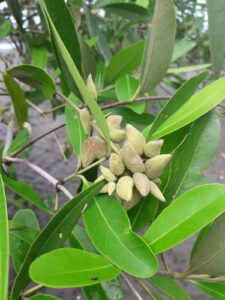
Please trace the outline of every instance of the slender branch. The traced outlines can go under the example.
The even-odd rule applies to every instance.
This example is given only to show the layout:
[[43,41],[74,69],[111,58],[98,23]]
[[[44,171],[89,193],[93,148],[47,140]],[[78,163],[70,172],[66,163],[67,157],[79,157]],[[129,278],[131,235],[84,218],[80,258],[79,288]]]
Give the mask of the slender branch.
[[56,111],[65,107],[65,106],[64,102],[63,104],[61,104],[51,109],[43,111],[43,113],[44,115],[55,112]]
[[187,272],[180,273],[172,272],[160,271],[156,273],[160,276],[165,276],[173,279],[188,280],[186,279],[199,280],[216,281],[225,282],[225,276],[215,277],[214,277],[209,274],[189,274],[191,273],[187,271]]
[[138,300],[143,300],[143,298],[141,296],[130,281],[124,274],[121,274],[122,279],[124,280],[134,295]]
[[56,94],[67,103],[73,107],[77,112],[78,110],[78,114],[80,112],[80,108],[74,103],[60,92],[61,91],[56,91]]
[[22,298],[24,296],[27,296],[38,290],[43,287],[44,287],[44,286],[40,284],[33,287],[34,288],[29,289],[22,294]]
[[138,283],[150,296],[153,300],[157,300],[157,299],[147,286],[141,281],[142,280],[136,277],[135,278],[135,279]]

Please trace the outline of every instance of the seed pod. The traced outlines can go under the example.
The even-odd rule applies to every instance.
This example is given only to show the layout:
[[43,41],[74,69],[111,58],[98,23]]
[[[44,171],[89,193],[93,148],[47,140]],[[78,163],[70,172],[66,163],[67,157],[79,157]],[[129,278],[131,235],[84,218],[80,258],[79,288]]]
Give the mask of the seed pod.
[[108,195],[111,196],[114,192],[116,189],[116,183],[114,182],[109,182],[108,185]]
[[151,179],[153,179],[159,177],[162,173],[164,168],[170,160],[171,158],[171,154],[162,154],[149,159],[145,162],[146,175]]
[[161,148],[163,144],[164,140],[160,139],[161,140],[152,141],[148,142],[144,147],[144,153],[148,158],[153,157],[159,155],[160,153]]
[[103,194],[101,193],[103,193],[107,194],[108,192],[108,182],[107,184],[103,186],[103,187],[100,191],[99,193]]
[[92,77],[92,76],[90,73],[87,78],[86,85],[87,83],[87,88],[89,92],[95,101],[98,98],[98,94],[94,83]]
[[140,193],[144,197],[148,195],[150,191],[150,183],[148,178],[145,174],[141,173],[134,173],[133,176],[134,183],[136,188]]
[[83,144],[82,148],[82,152],[81,156],[82,164],[84,168],[91,164],[95,159],[99,159],[107,156],[107,145],[105,141],[100,137],[96,136],[91,136],[93,137],[89,137]]
[[133,189],[134,183],[133,178],[129,176],[122,176],[118,181],[116,187],[116,192],[119,197],[123,200],[127,201],[131,201],[133,193]]
[[125,210],[128,210],[135,206],[140,200],[142,196],[141,195],[136,189],[135,187],[133,190],[133,195],[131,201],[123,201],[123,206]]
[[129,124],[127,124],[126,127],[126,137],[127,139],[134,148],[139,155],[142,155],[144,151],[144,147],[146,143],[144,136],[139,132],[136,128]]
[[117,178],[109,169],[102,166],[100,166],[100,168],[101,172],[105,179],[109,182],[113,181],[117,181]]
[[95,179],[94,183],[101,182],[99,181],[105,180],[105,179],[103,175],[101,175]]
[[167,201],[166,200],[163,195],[162,193],[156,184],[152,181],[150,181],[150,192],[154,197],[163,202]]
[[118,154],[114,153],[113,152],[110,156],[109,161],[109,167],[112,173],[118,176],[122,175],[124,173],[125,169],[124,163],[123,162],[121,158]]
[[134,172],[139,172],[141,173],[145,171],[145,167],[143,162],[141,158],[135,150],[133,146],[127,141],[126,141],[123,146],[122,150],[121,151],[122,158],[125,165],[131,172],[136,173]]
[[120,129],[120,125],[122,121],[122,116],[118,115],[110,115],[106,120],[109,127],[112,127],[116,129]]
[[158,185],[162,184],[162,182],[160,178],[156,178],[152,180],[154,183]]
[[90,135],[91,131],[91,117],[89,112],[87,108],[84,108],[80,110],[80,119],[83,127],[86,134]]
[[120,130],[120,126],[122,119],[122,117],[118,115],[112,115],[107,118],[107,123],[109,127],[110,138],[114,143],[118,143],[122,142],[125,138],[125,130],[121,129]]

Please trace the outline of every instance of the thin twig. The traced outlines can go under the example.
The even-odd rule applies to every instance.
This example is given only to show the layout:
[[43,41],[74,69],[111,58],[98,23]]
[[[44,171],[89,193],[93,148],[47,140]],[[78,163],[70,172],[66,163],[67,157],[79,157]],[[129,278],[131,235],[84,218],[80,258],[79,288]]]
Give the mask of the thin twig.
[[145,290],[148,295],[150,295],[150,296],[153,300],[157,300],[157,299],[151,291],[141,280],[142,279],[140,279],[136,277],[135,278],[135,279],[141,287]]
[[65,104],[64,103],[59,105],[55,107],[54,107],[51,109],[43,111],[43,113],[44,115],[52,113],[56,111],[65,107]]
[[80,112],[80,108],[73,102],[65,96],[59,91],[56,91],[56,94],[67,103],[71,106],[77,111],[78,111],[78,113]]
[[40,284],[38,285],[37,285],[30,289],[26,291],[21,295],[23,296],[27,296],[38,290],[44,286]]
[[134,295],[138,300],[143,300],[143,299],[139,293],[135,288],[128,278],[123,274],[121,274],[122,279],[124,280]]

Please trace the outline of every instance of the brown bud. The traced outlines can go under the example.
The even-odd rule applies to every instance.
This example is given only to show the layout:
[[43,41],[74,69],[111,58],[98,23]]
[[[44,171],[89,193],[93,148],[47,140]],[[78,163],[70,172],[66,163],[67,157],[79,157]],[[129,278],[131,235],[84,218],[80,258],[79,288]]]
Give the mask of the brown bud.
[[123,206],[125,210],[128,210],[135,206],[140,200],[142,196],[141,195],[136,189],[135,187],[133,190],[133,193],[131,201],[125,201],[123,202]]
[[102,166],[100,166],[100,169],[102,174],[105,179],[109,182],[117,181],[117,178],[109,169]]
[[166,200],[163,195],[162,193],[156,184],[152,181],[150,181],[150,193],[159,200],[163,202],[167,201]]
[[86,134],[90,135],[91,131],[91,117],[89,112],[87,108],[84,108],[80,110],[80,119],[83,127]]
[[101,189],[99,193],[106,193],[104,194],[108,193],[108,184],[107,184],[105,185],[104,185],[102,189]]
[[114,153],[113,152],[110,156],[109,161],[109,167],[112,173],[118,176],[122,175],[124,173],[125,169],[124,163],[123,162],[121,158],[118,154]]
[[144,153],[148,158],[153,157],[159,155],[160,153],[161,148],[163,144],[164,140],[160,139],[161,140],[152,141],[148,142],[144,147]]
[[164,168],[170,160],[171,158],[171,154],[162,154],[149,159],[145,162],[146,175],[151,179],[153,179],[159,177],[162,173]]
[[145,167],[143,162],[141,158],[135,150],[133,146],[127,141],[126,141],[123,146],[123,147],[121,151],[123,161],[125,165],[131,172],[136,173],[134,172],[139,172],[141,173],[145,171]]
[[118,181],[116,187],[116,192],[119,197],[123,200],[127,201],[131,201],[133,193],[133,187],[134,185],[133,178],[129,176],[122,176]]
[[144,197],[148,195],[150,191],[150,183],[148,178],[145,174],[141,173],[134,173],[133,176],[134,183],[136,188],[140,193]]
[[136,128],[129,124],[127,124],[126,127],[126,137],[127,139],[134,148],[139,155],[142,155],[144,151],[144,147],[146,143],[145,139],[141,132],[139,132]]
[[125,138],[125,130],[121,129],[120,130],[120,126],[122,119],[122,117],[118,115],[112,115],[107,118],[107,123],[109,127],[110,138],[114,143],[118,143],[122,142]]
[[92,77],[92,76],[90,73],[87,78],[86,84],[87,82],[87,88],[89,92],[95,101],[98,97],[98,94],[94,83]]
[[81,160],[82,158],[82,164],[84,168],[91,164],[95,159],[99,159],[103,157],[106,157],[107,153],[107,145],[105,141],[100,137],[96,136],[91,136],[93,137],[89,137],[83,144],[82,149],[82,154]]
[[116,189],[116,183],[114,182],[109,182],[108,185],[108,195],[111,196],[114,192]]

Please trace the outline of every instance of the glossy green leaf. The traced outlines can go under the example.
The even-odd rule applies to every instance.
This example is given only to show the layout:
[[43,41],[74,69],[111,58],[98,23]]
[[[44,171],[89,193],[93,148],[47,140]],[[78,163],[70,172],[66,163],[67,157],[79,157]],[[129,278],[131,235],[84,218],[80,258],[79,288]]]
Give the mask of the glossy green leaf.
[[148,10],[143,7],[133,3],[114,3],[112,4],[111,4],[104,6],[104,8],[107,12],[111,12],[116,14],[121,17],[121,18],[130,20],[132,23],[147,22],[149,21],[149,14]]
[[141,60],[144,48],[144,41],[139,41],[118,52],[111,60],[108,67],[106,68],[105,79],[106,84],[109,84],[116,81],[119,78],[123,76],[132,72],[141,62]]
[[[116,94],[118,100],[121,101],[127,100],[131,98],[137,89],[139,85],[139,84],[138,80],[133,77],[126,75],[127,76],[120,77],[116,82],[115,88]],[[131,104],[126,106],[135,112],[139,114],[141,114],[144,112],[145,108],[145,103],[143,102],[136,103],[134,102]]]
[[10,146],[7,151],[7,154],[9,154],[19,149],[25,145],[26,145],[29,139],[29,135],[27,130],[26,129],[22,129],[15,138],[12,142]]
[[193,94],[200,84],[206,77],[208,74],[208,72],[204,72],[200,74],[193,77],[185,82],[176,92],[169,101],[163,108],[158,115],[151,126],[146,133],[146,138],[147,140],[151,139],[155,139],[155,136],[151,137],[165,121],[185,104],[185,103]]
[[212,65],[210,64],[202,64],[198,65],[188,66],[176,68],[169,68],[167,72],[168,73],[175,73],[175,74],[191,72],[196,71],[203,69],[209,68]]
[[148,92],[152,90],[164,77],[169,66],[171,61],[175,43],[176,21],[174,5],[172,0],[156,0],[155,9],[152,24],[151,30],[149,34],[148,39],[146,43],[145,48],[142,64],[141,77],[141,92]]
[[192,282],[193,284],[203,292],[211,297],[215,300],[225,300],[225,283],[221,283],[207,282]]
[[49,74],[42,69],[38,67],[30,65],[20,65],[15,67],[14,67],[7,70],[7,71],[11,76],[16,78],[27,85],[43,92],[44,96],[48,99],[52,99],[53,96],[56,91],[56,87],[52,78]]
[[6,2],[14,17],[21,31],[22,30],[23,30],[22,12],[22,11],[18,0],[6,0]]
[[2,40],[7,36],[11,29],[11,22],[9,20],[5,20],[2,24],[0,30],[0,41]]
[[47,64],[48,60],[48,51],[46,47],[42,45],[41,46],[37,46],[32,48],[32,58],[33,64],[37,67],[41,68],[45,68]]
[[96,71],[96,64],[95,53],[93,49],[88,45],[87,41],[84,41],[82,36],[79,37],[79,38],[81,50],[82,60],[83,73],[85,74],[85,78],[87,78],[89,74],[92,74],[93,79]]
[[224,232],[225,218],[225,214],[223,214],[210,226],[206,232],[199,241],[197,246],[191,259],[190,265],[190,269],[193,269],[195,273],[203,273],[210,274],[213,276],[225,276],[225,272],[223,267],[223,263],[225,258],[225,243]]
[[22,128],[25,121],[26,123],[28,119],[28,110],[26,101],[24,93],[16,81],[7,73],[6,72],[3,76],[4,82],[9,94],[11,98],[15,113],[17,123],[20,128]]
[[166,208],[161,213],[146,232],[144,236],[145,241],[150,245],[154,253],[159,253],[177,245],[200,230],[216,218],[225,211],[225,204],[224,200],[225,194],[225,186],[217,184],[211,184],[207,185],[204,185],[194,188],[183,194],[174,201]]
[[183,289],[177,284],[175,280],[168,277],[160,276],[156,275],[156,276],[151,277],[148,281],[163,292],[167,295],[172,299],[177,300],[191,300],[191,296],[190,298]]
[[114,266],[102,256],[98,255],[78,249],[65,248],[55,250],[43,255],[38,258],[31,264],[29,273],[32,280],[49,287],[60,288],[77,287],[93,285],[101,282],[110,280],[117,277],[120,273],[120,270]]
[[40,3],[42,8],[45,13],[49,23],[49,25],[54,36],[63,58],[66,65],[83,98],[83,99],[88,106],[91,112],[103,134],[108,144],[109,144],[110,139],[109,138],[109,130],[104,115],[101,110],[97,103],[95,101],[90,94],[79,72],[70,55],[58,33],[51,19],[47,9],[44,3],[44,0],[40,0],[42,1]]
[[186,39],[188,38],[184,38],[180,40],[175,44],[173,55],[172,57],[172,61],[175,61],[180,58],[184,56],[192,49],[196,46],[196,43],[194,41],[190,40]]
[[204,88],[200,91],[196,93],[185,102],[180,108],[167,118],[167,119],[162,125],[157,128],[152,137],[154,139],[161,137],[170,133],[192,122],[203,115],[209,111],[225,99],[225,77],[223,77]]
[[163,193],[165,196],[167,201],[165,204],[161,204],[161,208],[166,206],[173,200],[188,190],[198,185],[209,183],[208,178],[203,174],[204,170],[207,170],[210,166],[217,149],[220,138],[220,122],[218,117],[212,111],[196,121],[187,128],[186,135],[180,146],[173,152],[170,164],[170,170],[163,189]]
[[208,17],[209,27],[209,36],[211,55],[212,59],[213,69],[215,77],[218,77],[222,68],[224,59],[225,51],[225,21],[224,17],[225,11],[225,4],[223,0],[215,0],[213,1],[207,0]]
[[141,238],[133,232],[132,233],[128,217],[120,204],[115,197],[101,196],[97,196],[88,210],[84,213],[83,218],[87,232],[92,242],[98,251],[121,269],[135,276],[146,278],[152,276],[157,270],[158,265],[156,259],[151,250]]
[[0,174],[0,299],[5,300],[7,300],[8,290],[8,284],[9,264],[9,243],[8,226],[8,222],[7,205],[2,177]]
[[57,297],[54,297],[49,295],[43,294],[40,294],[33,296],[30,298],[28,299],[31,300],[61,300]]
[[105,37],[102,31],[99,29],[97,21],[90,11],[85,4],[84,9],[84,10],[86,18],[89,31],[92,37],[96,37],[97,35],[98,39],[96,45],[99,51],[105,59],[106,65],[108,65],[111,59],[112,55]]
[[57,212],[37,238],[32,245],[20,270],[17,276],[13,287],[11,296],[11,300],[15,300],[23,289],[28,285],[30,281],[28,272],[30,264],[39,256],[54,249],[61,247],[67,239],[82,213],[84,207],[92,201],[94,196],[98,193],[105,183],[104,182],[100,182],[91,186],[83,192],[79,194],[68,202]]

